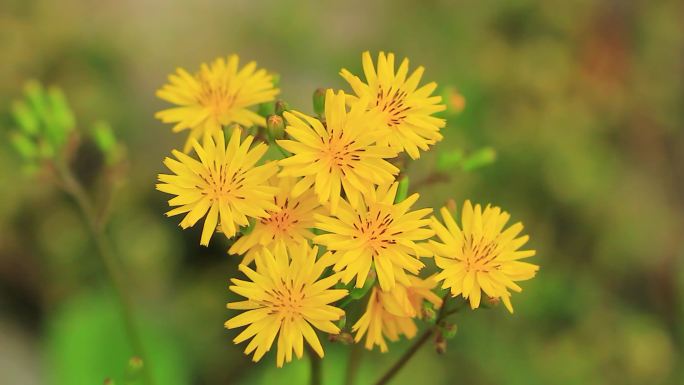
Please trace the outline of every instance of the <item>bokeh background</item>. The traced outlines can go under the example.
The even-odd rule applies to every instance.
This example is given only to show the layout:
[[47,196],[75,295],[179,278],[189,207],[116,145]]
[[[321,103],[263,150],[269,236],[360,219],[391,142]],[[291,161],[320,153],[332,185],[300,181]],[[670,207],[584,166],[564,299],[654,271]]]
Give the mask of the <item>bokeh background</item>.
[[[684,149],[684,3],[677,1],[547,1],[477,2],[438,0],[420,1],[248,1],[72,0],[50,1],[3,0],[0,6],[0,139],[12,128],[8,112],[11,100],[20,96],[24,82],[32,78],[63,87],[77,118],[79,129],[88,130],[96,119],[106,119],[126,146],[129,167],[124,184],[116,191],[109,234],[128,272],[128,286],[135,294],[136,310],[158,385],[307,383],[307,360],[277,370],[271,355],[255,366],[230,342],[237,332],[224,330],[228,279],[235,275],[236,259],[225,255],[227,242],[214,241],[209,249],[198,247],[199,229],[179,231],[177,218],[164,218],[166,196],[153,188],[163,157],[185,140],[152,117],[166,105],[153,95],[177,65],[193,70],[202,62],[235,52],[281,75],[282,97],[301,110],[311,111],[311,93],[317,86],[345,87],[337,72],[343,66],[358,72],[361,51],[391,50],[427,67],[425,78],[457,91],[467,100],[463,112],[450,114],[444,140],[409,169],[424,206],[439,206],[451,197],[499,204],[525,223],[541,269],[537,278],[524,284],[524,292],[513,297],[516,313],[510,316],[503,308],[458,314],[459,331],[442,357],[427,346],[396,379],[395,384],[684,384],[683,243]],[[103,267],[73,202],[45,178],[27,175],[4,137],[0,142],[0,384],[98,385],[107,377],[123,379],[130,351]],[[457,151],[472,153],[486,147],[496,150],[496,162],[476,170],[440,169],[440,158]],[[366,353],[358,384],[370,383],[408,346],[404,342],[392,345],[389,354]],[[325,385],[341,384],[348,348],[329,343],[324,363]],[[86,175],[96,162],[83,162],[79,167]]]

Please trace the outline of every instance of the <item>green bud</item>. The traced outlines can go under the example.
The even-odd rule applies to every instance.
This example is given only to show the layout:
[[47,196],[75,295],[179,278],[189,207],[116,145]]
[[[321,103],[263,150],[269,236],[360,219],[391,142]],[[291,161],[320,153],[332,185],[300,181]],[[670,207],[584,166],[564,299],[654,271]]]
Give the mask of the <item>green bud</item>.
[[437,169],[441,171],[446,172],[450,171],[459,166],[463,160],[463,151],[460,149],[455,149],[448,151],[438,153],[437,164]]
[[395,195],[395,203],[398,203],[403,201],[407,198],[409,186],[409,179],[408,175],[403,175],[400,180],[398,185],[396,197]]
[[346,325],[346,320],[347,320],[346,316],[342,316],[338,322],[337,323],[338,328],[343,329]]
[[325,98],[326,90],[322,88],[319,88],[314,91],[313,96],[313,107],[314,111],[319,117],[324,115],[325,111]]
[[490,147],[487,147],[480,149],[463,160],[462,165],[463,170],[467,171],[471,171],[478,168],[488,165],[494,162],[496,158],[496,153],[494,149]]
[[289,111],[289,107],[288,103],[280,99],[275,102],[275,114],[278,115],[282,116],[285,111]]
[[276,73],[272,73],[271,75],[272,79],[272,83],[274,87],[278,87],[280,85],[280,81],[281,79],[280,74]]
[[431,323],[435,321],[437,317],[437,312],[434,307],[432,303],[428,301],[424,301],[422,305],[422,316],[424,320]]
[[128,367],[131,372],[132,373],[140,371],[143,368],[144,364],[143,360],[139,357],[138,356],[134,356],[130,358],[128,363]]
[[270,115],[267,119],[267,132],[271,140],[277,139],[281,139],[284,137],[285,129],[284,119],[279,115]]
[[442,335],[447,339],[452,339],[456,336],[458,329],[457,325],[456,324],[446,323],[446,324],[442,326]]

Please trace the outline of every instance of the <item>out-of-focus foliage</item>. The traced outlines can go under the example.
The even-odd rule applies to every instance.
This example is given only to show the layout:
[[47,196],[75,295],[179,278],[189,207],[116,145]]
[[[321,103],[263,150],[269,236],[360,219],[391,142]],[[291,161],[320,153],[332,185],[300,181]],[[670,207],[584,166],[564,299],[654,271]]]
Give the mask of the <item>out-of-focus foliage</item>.
[[[177,65],[193,69],[201,62],[234,52],[280,74],[280,88],[291,107],[313,113],[311,95],[320,86],[344,87],[342,79],[334,75],[342,66],[359,73],[358,55],[365,50],[390,50],[426,67],[426,78],[438,81],[450,107],[444,141],[409,166],[410,190],[420,192],[422,206],[439,206],[452,197],[458,202],[468,198],[499,204],[526,224],[541,272],[515,300],[516,314],[511,316],[502,307],[457,315],[458,331],[443,357],[425,348],[394,383],[528,384],[677,384],[684,375],[684,255],[682,251],[684,178],[684,58],[684,6],[680,1],[470,2],[445,1],[311,2],[282,1],[250,2],[31,1],[11,0],[0,3],[0,138],[0,150],[0,382],[30,384],[98,384],[111,375],[120,383],[127,360],[120,321],[105,304],[68,305],[82,297],[97,302],[108,283],[73,203],[38,177],[27,177],[20,167],[24,162],[9,142],[30,156],[33,122],[24,116],[36,108],[27,97],[24,107],[13,107],[11,101],[22,97],[27,78],[61,86],[79,123],[99,150],[112,149],[111,133],[128,148],[123,156],[130,165],[127,182],[117,191],[112,206],[111,236],[128,272],[140,316],[147,323],[145,336],[154,371],[166,371],[171,384],[260,384],[284,378],[307,378],[306,361],[276,372],[272,355],[254,366],[231,341],[236,332],[223,330],[229,298],[225,287],[239,260],[226,254],[227,243],[198,247],[199,229],[179,233],[175,220],[163,217],[166,196],[154,191],[155,176],[163,169],[160,159],[182,141],[152,117],[163,105],[153,94]],[[365,353],[358,384],[374,380],[408,345],[399,342],[387,354]],[[330,349],[325,383],[341,383],[347,349]],[[97,162],[80,160],[80,172],[87,176]],[[98,371],[83,359],[106,363]],[[48,87],[42,96],[58,101]],[[89,122],[108,120],[109,126]]]

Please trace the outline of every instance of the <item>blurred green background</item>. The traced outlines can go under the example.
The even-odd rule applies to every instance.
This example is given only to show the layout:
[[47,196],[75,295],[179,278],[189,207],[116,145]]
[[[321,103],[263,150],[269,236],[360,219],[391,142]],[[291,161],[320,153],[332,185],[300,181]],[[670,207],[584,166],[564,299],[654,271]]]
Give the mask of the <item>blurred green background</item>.
[[[153,96],[177,65],[193,70],[201,63],[233,52],[281,74],[282,97],[301,110],[311,112],[310,93],[319,86],[345,87],[337,73],[342,66],[359,72],[361,51],[389,50],[427,67],[425,78],[458,90],[467,100],[463,113],[449,116],[444,141],[409,167],[424,206],[440,206],[450,197],[499,204],[526,224],[541,273],[512,298],[517,313],[510,315],[503,308],[458,314],[459,332],[443,357],[427,346],[392,383],[397,384],[684,384],[684,252],[682,247],[684,190],[684,4],[680,1],[549,1],[477,2],[438,0],[420,1],[265,1],[45,1],[3,0],[0,6],[0,117],[0,384],[99,385],[106,377],[123,378],[130,352],[104,271],[73,202],[45,179],[24,175],[20,159],[7,144],[10,102],[21,95],[24,82],[31,77],[64,88],[82,130],[98,119],[108,120],[127,148],[129,167],[126,181],[116,194],[109,234],[125,264],[157,385],[306,383],[308,370],[306,359],[276,371],[272,355],[254,366],[231,341],[237,331],[225,331],[227,280],[235,274],[236,259],[225,255],[226,243],[217,238],[208,249],[199,247],[199,228],[180,232],[177,218],[164,218],[167,197],[153,188],[163,157],[186,139],[152,117],[167,105]],[[487,145],[497,152],[497,162],[474,171],[439,169],[440,158],[459,150],[471,153]],[[378,377],[408,345],[399,342],[386,354],[366,353],[358,384],[365,384]],[[341,384],[348,348],[328,343],[324,384]],[[81,171],[86,174],[92,162],[83,162]]]

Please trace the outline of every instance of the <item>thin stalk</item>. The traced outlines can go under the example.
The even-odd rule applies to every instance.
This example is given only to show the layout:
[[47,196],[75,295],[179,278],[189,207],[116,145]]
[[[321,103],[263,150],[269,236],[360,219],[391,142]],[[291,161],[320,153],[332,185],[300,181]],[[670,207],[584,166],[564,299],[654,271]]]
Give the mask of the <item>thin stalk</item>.
[[313,349],[307,347],[307,351],[310,361],[310,374],[311,372],[310,381],[311,385],[322,385],[322,370],[321,359]]
[[450,293],[448,291],[444,296],[442,306],[435,320],[435,324],[426,330],[409,348],[381,378],[375,382],[375,385],[385,385],[393,378],[433,335],[439,328],[440,322],[442,321],[450,315],[460,310],[460,308],[452,309],[447,311],[446,308],[447,301],[450,297]]
[[125,330],[133,351],[143,362],[142,371],[144,381],[148,385],[153,385],[152,378],[140,335],[134,321],[132,300],[125,281],[125,274],[119,262],[115,256],[104,230],[104,225],[98,219],[94,205],[83,187],[65,162],[59,162],[55,165],[62,181],[65,191],[73,198],[82,214],[93,239],[97,251],[101,258],[115,292],[124,324]]
[[354,385],[356,381],[357,374],[361,364],[362,360],[361,360],[364,350],[361,344],[353,343],[350,350],[345,377],[344,385]]

